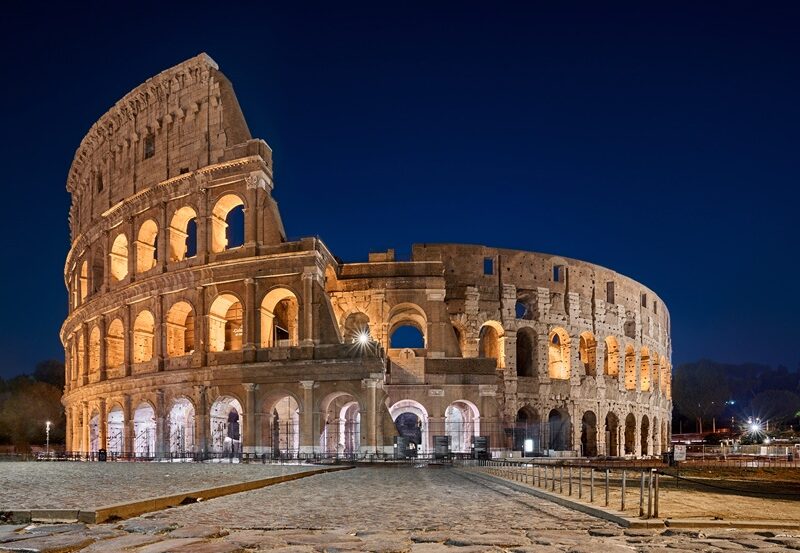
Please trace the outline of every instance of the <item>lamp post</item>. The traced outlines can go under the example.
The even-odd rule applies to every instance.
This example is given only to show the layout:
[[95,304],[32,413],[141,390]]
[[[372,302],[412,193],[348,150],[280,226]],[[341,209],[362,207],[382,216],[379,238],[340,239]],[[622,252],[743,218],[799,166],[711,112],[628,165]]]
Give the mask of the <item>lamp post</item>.
[[49,438],[51,423],[52,422],[48,421],[46,423],[46,455],[49,459]]

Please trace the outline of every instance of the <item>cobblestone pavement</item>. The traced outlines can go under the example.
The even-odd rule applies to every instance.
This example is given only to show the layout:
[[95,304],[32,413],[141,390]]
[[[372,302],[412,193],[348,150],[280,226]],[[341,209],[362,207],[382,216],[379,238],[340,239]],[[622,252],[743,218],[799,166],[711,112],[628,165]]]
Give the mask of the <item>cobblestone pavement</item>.
[[150,463],[16,462],[2,462],[0,466],[0,510],[23,509],[86,509],[128,501],[183,492],[280,475],[309,469],[309,466],[213,463]]
[[800,536],[778,532],[627,530],[506,487],[498,483],[484,485],[470,479],[465,473],[447,468],[369,467],[316,476],[169,510],[113,524],[91,526],[77,525],[45,526],[22,528],[0,526],[0,551],[56,551],[161,553],[166,552],[219,553],[272,550],[281,553],[330,553],[360,551],[379,553],[552,553],[559,552],[582,553],[656,553],[800,550]]

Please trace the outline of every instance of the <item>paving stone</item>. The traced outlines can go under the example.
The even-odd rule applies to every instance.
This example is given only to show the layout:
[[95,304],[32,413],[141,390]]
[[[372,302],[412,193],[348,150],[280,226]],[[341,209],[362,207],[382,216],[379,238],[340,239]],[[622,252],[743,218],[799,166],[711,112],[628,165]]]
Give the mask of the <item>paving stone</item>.
[[482,545],[493,545],[501,547],[509,547],[520,546],[530,544],[530,541],[524,536],[505,534],[466,534],[462,535],[454,536],[445,541],[445,545],[459,546]]
[[56,533],[58,534],[40,535],[17,541],[9,542],[2,545],[3,549],[11,552],[50,553],[59,553],[77,550],[90,545],[94,540],[88,536],[77,533]]
[[238,553],[244,551],[244,548],[236,544],[216,540],[204,543],[194,543],[172,549],[170,549],[170,553]]
[[[135,553],[170,553],[177,550],[182,547],[203,543],[202,540],[193,538],[176,538],[174,539],[165,539],[161,541],[135,549]],[[184,551],[190,551],[185,549],[184,549]]]
[[770,537],[765,539],[765,542],[769,543],[778,544],[788,549],[795,550],[800,550],[800,539],[792,537]]
[[371,539],[365,542],[361,549],[362,551],[366,551],[374,553],[406,553],[410,552],[412,543],[408,540],[403,540],[400,536],[396,536],[394,539],[379,539],[377,540]]
[[160,519],[161,520],[142,518],[135,518],[122,523],[119,527],[127,532],[147,534],[164,534],[176,529],[178,524]]
[[81,550],[81,553],[107,553],[113,551],[120,551],[156,542],[162,540],[160,536],[141,534],[127,534],[117,537],[98,541],[86,548]]
[[205,538],[207,539],[225,536],[229,533],[218,526],[192,525],[178,528],[168,533],[170,538]]
[[412,533],[410,537],[411,540],[417,543],[442,543],[446,541],[450,538],[451,533],[435,532],[427,532],[423,533]]
[[588,531],[589,535],[593,536],[604,537],[611,537],[618,536],[622,535],[622,529],[616,528],[601,527],[599,528],[590,528]]
[[271,549],[286,546],[286,542],[280,536],[260,530],[232,530],[229,535],[223,538],[223,541],[235,544],[248,549],[252,549],[258,547],[262,549]]

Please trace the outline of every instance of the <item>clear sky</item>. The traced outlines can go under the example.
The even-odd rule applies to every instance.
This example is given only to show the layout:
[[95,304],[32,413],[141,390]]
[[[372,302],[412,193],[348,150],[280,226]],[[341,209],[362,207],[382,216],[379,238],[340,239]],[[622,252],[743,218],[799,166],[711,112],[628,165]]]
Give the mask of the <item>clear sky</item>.
[[2,154],[4,215],[0,220],[3,243],[0,377],[30,370],[39,359],[64,356],[57,336],[68,301],[62,275],[68,243],[66,176],[76,148],[91,124],[124,94],[157,72],[205,50],[233,83],[253,135],[264,139],[275,149],[276,196],[290,237],[320,235],[343,260],[363,260],[368,252],[393,247],[406,256],[413,242],[462,242],[556,253],[605,265],[644,283],[661,295],[671,313],[675,364],[704,357],[731,362],[755,361],[796,367],[800,358],[800,226],[798,222],[800,127],[800,3],[727,2],[521,2],[242,3],[167,3],[103,4],[4,8],[2,101],[4,126]]

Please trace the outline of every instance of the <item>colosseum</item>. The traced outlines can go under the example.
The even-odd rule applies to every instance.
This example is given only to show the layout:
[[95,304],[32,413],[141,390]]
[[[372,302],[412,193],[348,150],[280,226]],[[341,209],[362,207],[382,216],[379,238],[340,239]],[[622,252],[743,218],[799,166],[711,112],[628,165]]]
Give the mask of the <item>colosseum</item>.
[[60,332],[67,359],[63,404],[67,414],[67,449],[86,455],[104,448],[109,454],[158,458],[239,453],[272,456],[425,456],[445,452],[468,455],[655,456],[668,447],[671,422],[671,351],[669,311],[654,291],[607,268],[560,256],[471,245],[415,244],[409,260],[396,260],[393,250],[369,254],[367,262],[342,262],[319,238],[287,239],[275,199],[272,152],[264,140],[252,138],[231,84],[211,58],[202,53],[151,78],[122,98],[92,126],[78,148],[69,172],[71,246],[64,268],[70,310]]

